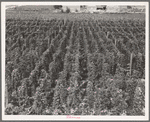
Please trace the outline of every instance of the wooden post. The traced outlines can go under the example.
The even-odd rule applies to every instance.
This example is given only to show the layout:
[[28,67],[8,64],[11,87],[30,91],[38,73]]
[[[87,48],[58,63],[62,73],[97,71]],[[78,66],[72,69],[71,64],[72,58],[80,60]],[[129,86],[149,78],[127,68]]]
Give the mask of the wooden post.
[[132,74],[132,65],[133,53],[131,53],[130,60],[130,77]]
[[106,35],[107,39],[108,39],[109,34],[109,30]]

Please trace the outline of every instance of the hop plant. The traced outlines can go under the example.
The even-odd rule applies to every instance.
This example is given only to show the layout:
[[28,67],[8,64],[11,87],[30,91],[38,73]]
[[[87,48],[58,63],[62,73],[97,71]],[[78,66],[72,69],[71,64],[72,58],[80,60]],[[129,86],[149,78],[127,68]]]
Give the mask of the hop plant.
[[145,115],[145,110],[144,112],[145,106],[145,82],[141,82],[139,79],[138,83],[137,87],[136,87],[133,101],[133,115]]

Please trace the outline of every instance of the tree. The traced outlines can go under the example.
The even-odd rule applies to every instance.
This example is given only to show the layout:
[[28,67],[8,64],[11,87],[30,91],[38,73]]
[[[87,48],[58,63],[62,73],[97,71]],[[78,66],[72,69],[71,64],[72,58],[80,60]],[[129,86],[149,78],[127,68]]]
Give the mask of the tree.
[[69,10],[71,9],[67,7],[66,12],[66,13],[70,13],[71,11]]
[[132,6],[127,6],[128,9],[132,9]]
[[75,11],[76,12],[78,12],[77,8]]
[[53,7],[56,9],[61,9],[62,7],[62,5],[54,5]]

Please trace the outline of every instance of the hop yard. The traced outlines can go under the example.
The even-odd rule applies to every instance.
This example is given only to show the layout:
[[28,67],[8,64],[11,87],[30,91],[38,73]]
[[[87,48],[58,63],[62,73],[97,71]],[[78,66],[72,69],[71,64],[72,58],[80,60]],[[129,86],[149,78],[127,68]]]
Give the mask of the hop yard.
[[[6,114],[21,114],[54,115],[57,110],[57,115],[139,115],[144,115],[145,95],[145,88],[144,83],[140,80],[145,78],[145,14],[86,14],[80,13],[76,14],[70,13],[71,14],[46,13],[30,12],[9,11],[6,15],[6,84]],[[10,104],[12,104],[10,109]]]

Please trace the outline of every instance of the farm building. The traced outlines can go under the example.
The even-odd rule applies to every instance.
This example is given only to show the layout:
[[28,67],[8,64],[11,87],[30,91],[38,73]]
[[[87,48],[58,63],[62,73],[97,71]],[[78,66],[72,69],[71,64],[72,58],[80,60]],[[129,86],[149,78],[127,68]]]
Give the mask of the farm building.
[[102,5],[100,6],[88,6],[87,8],[90,13],[100,13],[105,11],[107,7],[107,6]]
[[97,7],[96,5],[96,10],[106,10],[107,6],[105,5],[98,5]]
[[80,11],[82,12],[93,13],[100,12],[104,12],[104,9],[105,11],[107,6],[105,5],[100,5],[98,6],[80,6]]
[[96,6],[89,6],[87,7],[89,12],[92,13],[95,11],[96,11]]
[[88,6],[84,5],[81,5],[77,6],[63,6],[62,8],[65,12],[67,8],[69,8],[72,14],[73,13],[77,12],[80,13],[92,13],[97,12],[104,11],[104,8],[102,8],[107,6]]

